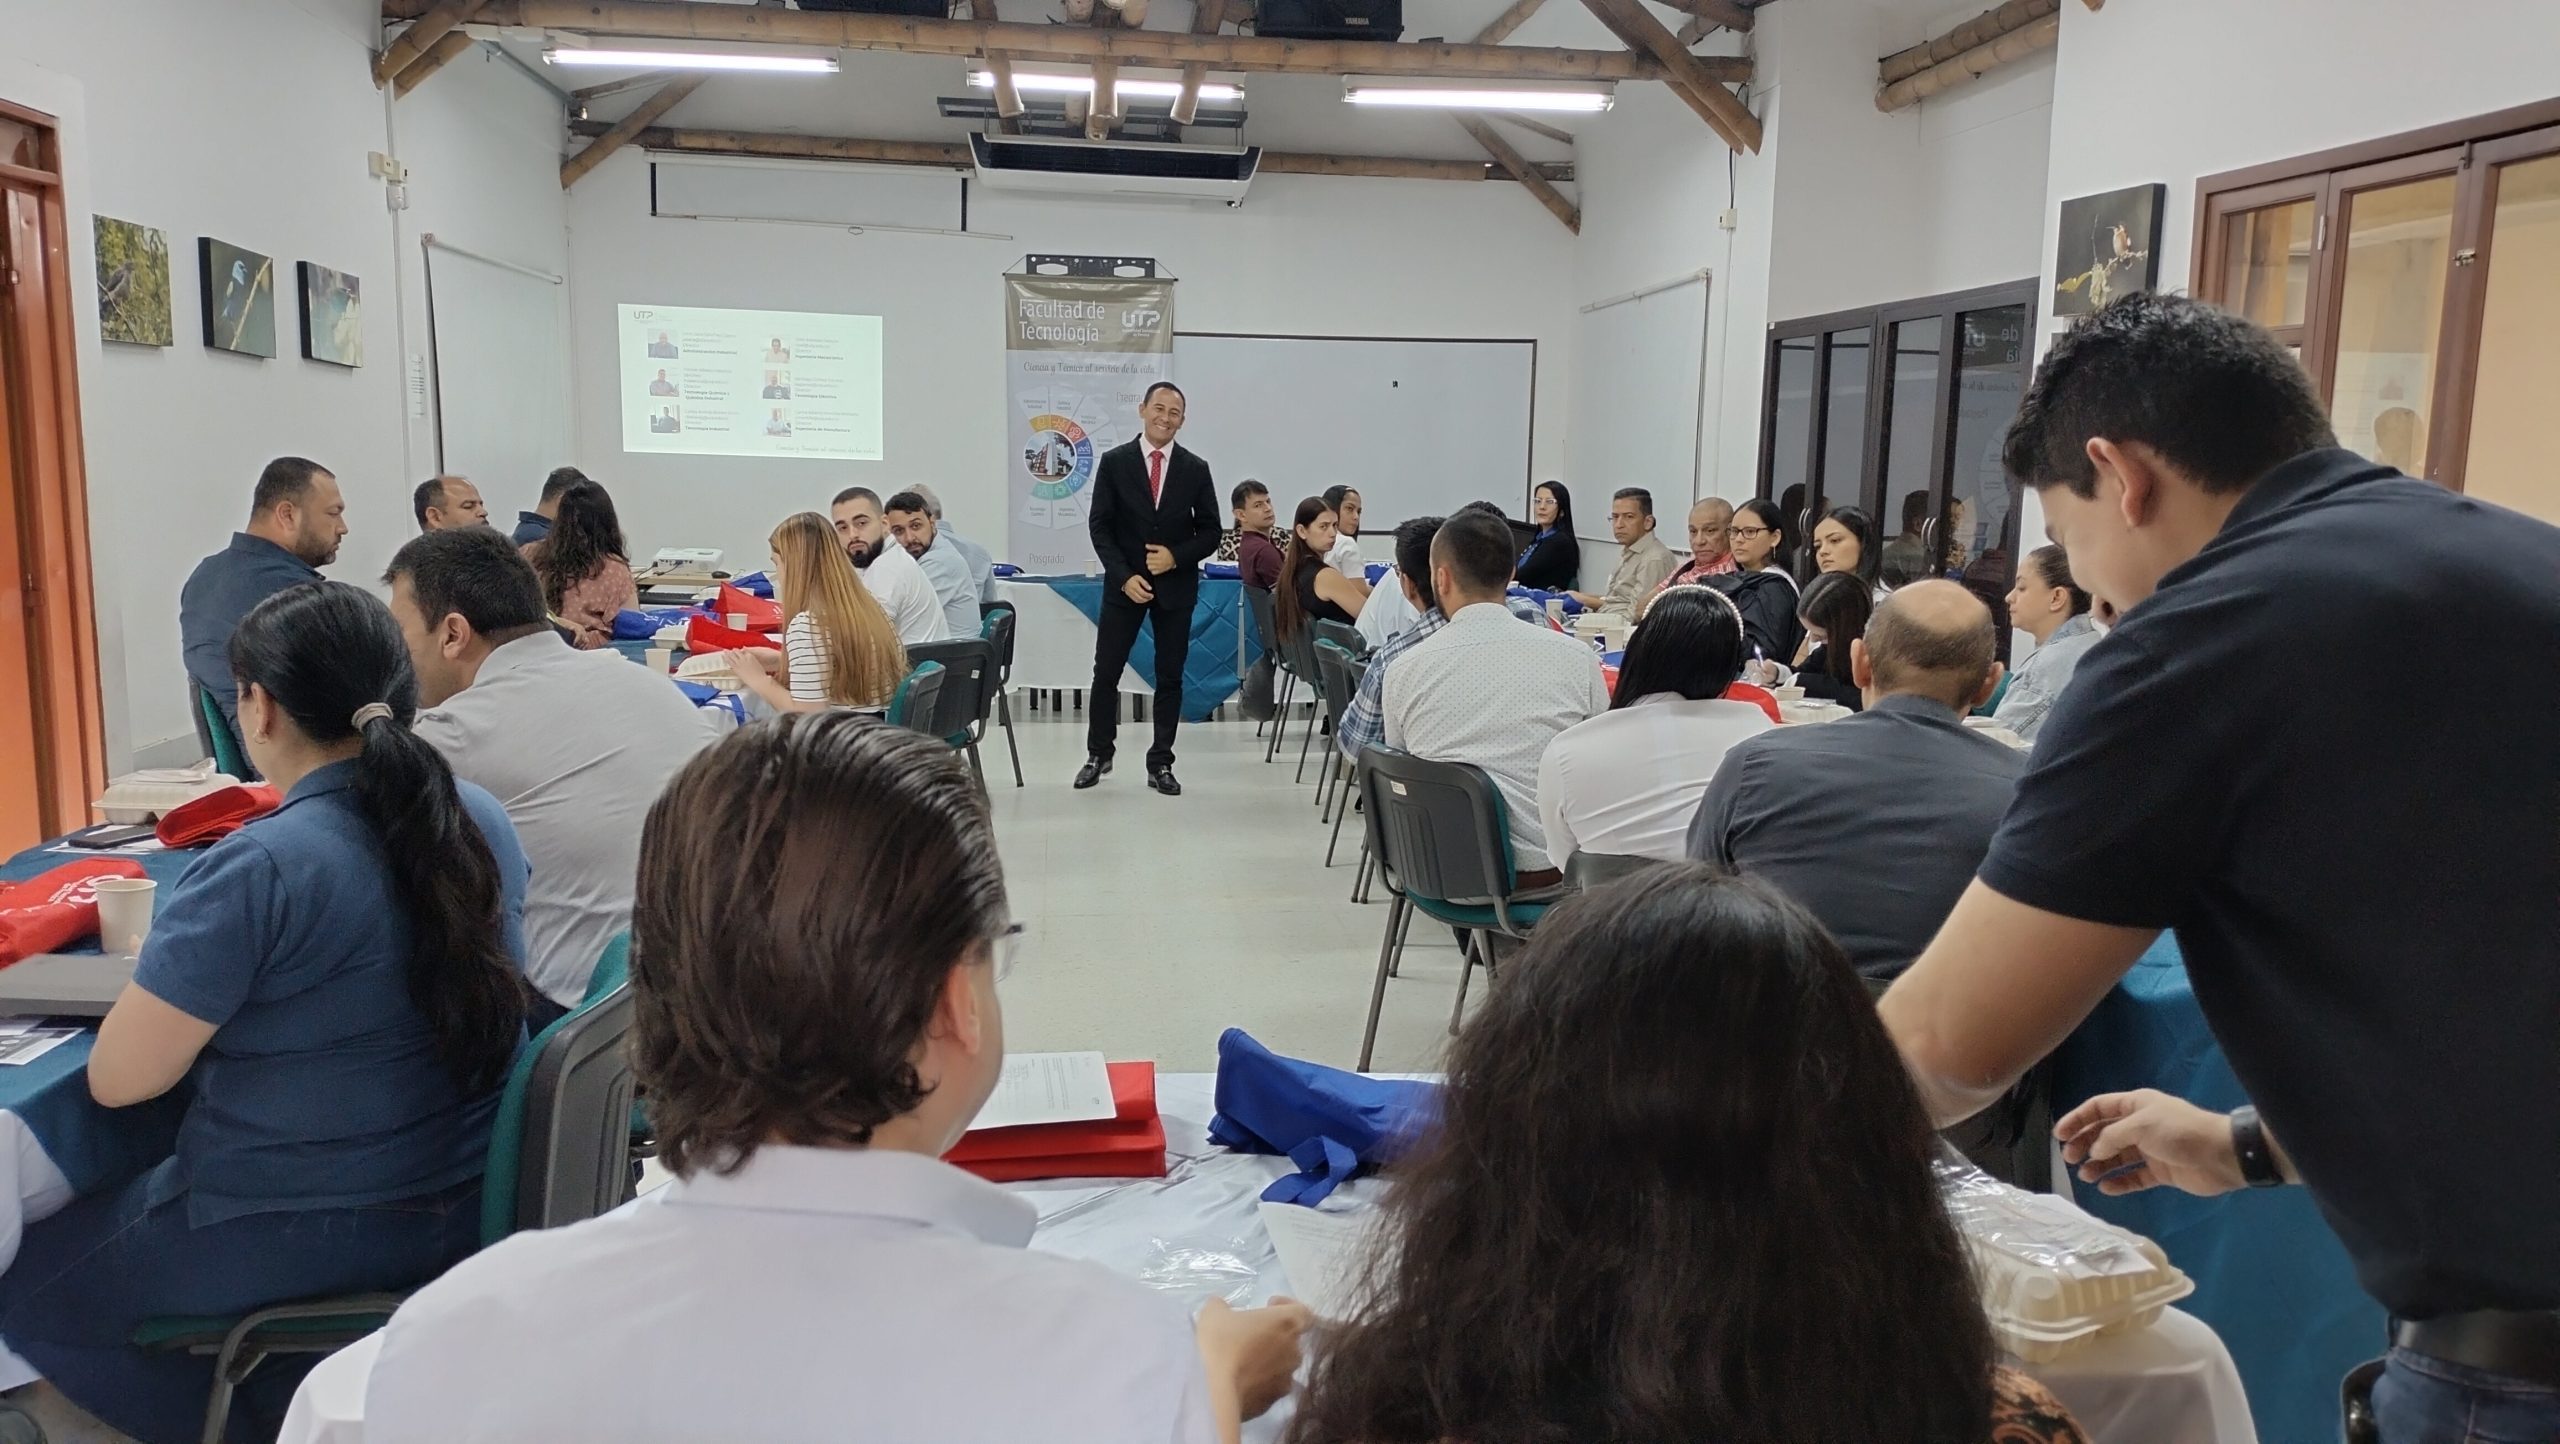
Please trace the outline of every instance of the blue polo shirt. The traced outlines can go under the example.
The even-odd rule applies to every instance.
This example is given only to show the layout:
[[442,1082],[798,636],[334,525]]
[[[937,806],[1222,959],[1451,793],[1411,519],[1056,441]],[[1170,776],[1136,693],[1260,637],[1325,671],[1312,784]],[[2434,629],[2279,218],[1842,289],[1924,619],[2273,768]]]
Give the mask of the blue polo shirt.
[[228,659],[228,645],[240,620],[266,598],[293,586],[321,579],[321,573],[279,544],[245,533],[235,533],[226,548],[203,559],[183,586],[180,602],[180,624],[184,662],[189,675],[212,695],[236,737],[238,733],[236,683]]
[[[2560,529],[2405,476],[2343,450],[2321,450],[2279,465],[2245,494],[2219,533],[2087,653],[2053,711],[1979,876],[1999,893],[2037,908],[2102,924],[2175,931],[2206,1021],[2355,1262],[2364,1289],[2400,1317],[2560,1307],[2560,685]],[[2525,685],[2467,686],[2440,665],[2447,656],[2502,658]]]
[[536,512],[527,511],[519,513],[518,521],[510,537],[520,547],[546,539],[553,526],[552,520]]
[[[142,989],[217,1029],[192,1073],[193,1094],[173,1158],[159,1167],[151,1191],[154,1204],[185,1194],[196,1227],[261,1212],[352,1207],[423,1196],[481,1174],[498,1090],[467,1099],[455,1088],[438,1056],[434,1035],[408,994],[411,927],[396,899],[381,842],[360,810],[353,788],[358,761],[323,766],[296,784],[279,809],[218,843],[190,869],[159,911],[134,973]],[[520,966],[524,956],[522,909],[529,866],[501,805],[467,781],[459,794],[499,864],[505,944]]]

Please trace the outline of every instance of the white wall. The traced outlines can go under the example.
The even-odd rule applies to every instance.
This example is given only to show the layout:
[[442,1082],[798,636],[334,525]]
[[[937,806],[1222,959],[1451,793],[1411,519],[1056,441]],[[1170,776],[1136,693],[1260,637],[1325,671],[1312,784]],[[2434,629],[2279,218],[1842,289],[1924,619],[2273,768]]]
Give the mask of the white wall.
[[[425,163],[413,163],[414,209],[396,223],[367,167],[367,152],[390,149],[385,99],[369,79],[379,9],[373,0],[132,0],[104,24],[97,8],[49,0],[0,0],[0,93],[72,118],[74,280],[83,344],[80,379],[111,767],[174,737],[192,743],[176,624],[177,591],[194,563],[244,523],[257,470],[276,454],[306,454],[337,471],[349,499],[351,533],[332,575],[367,582],[413,529],[406,496],[432,452],[416,449],[402,420],[400,312],[410,311],[423,349],[423,323],[399,282],[415,284],[416,250],[394,238],[431,228],[542,250],[558,264],[563,211],[556,183],[558,107],[520,74],[467,57],[400,106],[399,129]],[[96,344],[91,209],[165,230],[172,254],[175,345],[165,349]],[[204,234],[262,251],[277,259],[278,359],[261,361],[202,348],[195,243]],[[352,371],[299,359],[297,260],[353,271],[365,283],[367,365]]]
[[[620,451],[616,376],[601,363],[579,368],[579,465],[611,487],[636,553],[674,544],[722,547],[732,562],[761,566],[771,526],[791,510],[818,509],[843,485],[933,484],[958,528],[1002,552],[1007,477],[1001,277],[1030,252],[1153,256],[1177,278],[1176,321],[1181,331],[1537,339],[1534,465],[1552,467],[1563,454],[1571,344],[1572,237],[1516,185],[1277,176],[1258,178],[1241,208],[1024,199],[971,188],[969,228],[1009,239],[651,217],[647,156],[619,154],[579,183],[570,204],[573,348],[583,357],[614,356],[617,303],[850,312],[884,317],[888,457],[880,463],[626,455]],[[1322,425],[1323,418],[1291,414],[1287,399],[1191,396],[1191,408],[1249,406],[1269,413],[1275,426]],[[1285,506],[1327,479],[1265,476]],[[1488,496],[1515,508],[1525,498],[1518,478],[1487,481]],[[754,171],[787,189],[795,170]]]

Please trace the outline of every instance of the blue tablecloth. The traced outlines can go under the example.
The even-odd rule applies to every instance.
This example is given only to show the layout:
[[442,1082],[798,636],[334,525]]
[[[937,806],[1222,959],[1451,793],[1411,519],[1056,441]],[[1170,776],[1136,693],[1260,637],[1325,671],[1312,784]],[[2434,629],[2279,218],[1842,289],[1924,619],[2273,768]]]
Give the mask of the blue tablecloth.
[[[90,1096],[84,1071],[94,1036],[84,1034],[24,1065],[0,1065],[0,1108],[21,1118],[77,1194],[87,1194],[134,1176],[171,1154],[188,1096],[184,1086],[145,1104],[113,1111],[99,1106]],[[56,851],[48,844],[19,853],[0,866],[0,882],[21,881],[64,864],[100,854]],[[159,884],[154,903],[164,905],[168,894],[203,850],[191,850],[132,855]],[[96,952],[99,944],[94,936],[64,947],[64,952]]]
[[[2382,1350],[2384,1314],[2357,1286],[2346,1253],[2304,1189],[2257,1190],[2205,1200],[2164,1188],[2113,1199],[2075,1181],[2078,1199],[2090,1212],[2155,1239],[2198,1286],[2180,1306],[2212,1327],[2228,1346],[2246,1387],[2259,1435],[2268,1444],[2324,1444],[2338,1437],[2340,1376]],[[2094,1095],[2149,1086],[2218,1111],[2247,1101],[2204,1021],[2173,938],[2165,933],[2056,1055],[2056,1115]]]
[[[1233,644],[1241,627],[1249,636],[1242,659],[1247,667],[1261,654],[1261,641],[1249,624],[1240,580],[1203,576],[1193,614],[1191,643],[1184,671],[1184,721],[1203,721],[1239,689],[1238,652]],[[1103,596],[1103,577],[1096,576],[1038,578],[1099,626]],[[1130,654],[1129,665],[1141,678],[1154,679],[1155,652],[1151,617],[1143,626]]]

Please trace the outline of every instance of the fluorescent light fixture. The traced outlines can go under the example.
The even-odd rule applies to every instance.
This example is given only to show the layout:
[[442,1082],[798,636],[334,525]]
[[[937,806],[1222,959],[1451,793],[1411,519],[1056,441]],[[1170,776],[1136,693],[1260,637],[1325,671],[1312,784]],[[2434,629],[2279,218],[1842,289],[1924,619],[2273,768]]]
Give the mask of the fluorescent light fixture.
[[[1073,94],[1091,96],[1094,85],[1092,76],[1015,70],[1013,76],[1018,94]],[[1182,89],[1178,81],[1117,78],[1113,89],[1120,98],[1177,99]],[[1202,83],[1197,96],[1203,102],[1233,102],[1243,100],[1243,90],[1234,84]],[[992,89],[995,81],[991,71],[972,68],[966,82],[973,88]]]
[[639,50],[554,48],[545,50],[543,60],[553,65],[655,69],[683,69],[818,74],[839,72],[837,57],[749,52],[670,52]]
[[1357,81],[1345,83],[1344,100],[1357,105],[1594,113],[1610,109],[1614,93],[1605,89],[1491,89]]

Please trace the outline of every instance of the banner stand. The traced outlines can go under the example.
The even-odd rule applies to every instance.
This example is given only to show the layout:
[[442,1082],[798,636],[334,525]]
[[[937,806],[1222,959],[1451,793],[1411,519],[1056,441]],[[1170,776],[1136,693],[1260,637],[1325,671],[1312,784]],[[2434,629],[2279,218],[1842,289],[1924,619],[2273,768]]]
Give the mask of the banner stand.
[[1032,575],[1086,575],[1100,571],[1087,528],[1093,480],[1102,454],[1139,434],[1138,411],[1149,386],[1172,378],[1174,277],[1158,276],[1152,258],[1033,256],[1026,256],[1021,273],[1007,275],[1008,559]]

